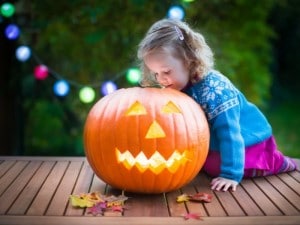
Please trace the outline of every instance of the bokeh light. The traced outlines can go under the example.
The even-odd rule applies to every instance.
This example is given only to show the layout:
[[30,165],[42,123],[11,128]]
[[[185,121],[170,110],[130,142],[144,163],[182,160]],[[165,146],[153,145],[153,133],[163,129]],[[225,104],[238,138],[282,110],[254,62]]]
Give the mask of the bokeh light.
[[59,80],[54,83],[53,90],[55,95],[62,97],[66,96],[69,92],[70,90],[70,86],[68,82],[64,80]]
[[6,3],[2,4],[2,5],[0,9],[1,13],[4,17],[10,17],[14,14],[15,10],[15,8],[13,4],[9,3]]
[[137,68],[132,68],[128,69],[128,70],[126,74],[126,77],[127,81],[133,84],[135,84],[139,82],[141,78],[141,71]]
[[14,24],[10,24],[6,27],[5,32],[5,34],[7,38],[7,39],[12,40],[14,40],[18,38],[20,34],[20,30],[18,26]]
[[20,61],[24,62],[28,60],[29,59],[31,55],[31,51],[29,47],[25,46],[19,46],[16,50],[16,58]]
[[43,80],[47,78],[48,76],[48,70],[47,66],[43,65],[39,65],[35,67],[34,70],[34,75],[37,80]]
[[79,92],[79,96],[80,100],[84,103],[92,103],[90,102],[94,101],[95,97],[95,91],[90,87],[86,87],[88,86],[81,88]]
[[110,81],[107,81],[103,83],[101,87],[101,91],[103,95],[107,95],[117,90],[117,86],[114,82]]
[[167,17],[171,19],[183,20],[185,15],[185,13],[183,7],[179,6],[171,6],[168,11],[167,13]]

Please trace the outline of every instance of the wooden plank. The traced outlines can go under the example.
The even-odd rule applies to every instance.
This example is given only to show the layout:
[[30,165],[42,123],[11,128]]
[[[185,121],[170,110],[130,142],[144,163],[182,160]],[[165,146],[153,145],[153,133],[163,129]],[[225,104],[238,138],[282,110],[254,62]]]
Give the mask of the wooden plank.
[[262,211],[257,205],[251,197],[252,196],[249,196],[243,187],[243,186],[240,185],[236,188],[238,189],[234,192],[232,192],[232,194],[238,203],[242,208],[244,212],[245,212],[247,216],[262,216],[264,215]]
[[186,206],[187,207],[185,203],[178,203],[176,202],[177,196],[181,195],[183,193],[179,190],[177,190],[167,193],[166,194],[167,204],[170,216],[174,217],[178,216],[182,216],[188,213]]
[[27,161],[18,161],[1,177],[0,182],[0,197],[3,193],[11,184],[18,175],[25,167],[28,163]]
[[0,178],[7,173],[7,171],[17,162],[15,161],[2,161],[2,163],[0,165]]
[[124,216],[146,216],[159,217],[164,216],[168,217],[169,215],[166,199],[165,199],[163,194],[151,194],[146,195],[140,194],[130,193],[126,193],[126,196],[130,197],[128,201],[127,199],[126,206],[129,209],[124,212]]
[[[87,162],[84,162],[84,164],[80,172],[78,179],[72,192],[73,195],[78,195],[82,193],[88,193],[90,188],[93,177],[93,172],[91,168]],[[84,209],[82,208],[77,208],[72,206],[69,201],[65,215],[69,216],[74,215],[72,216],[79,215],[77,216],[85,214],[84,213]]]
[[20,173],[12,183],[5,191],[1,196],[0,199],[1,204],[0,205],[0,214],[5,214],[6,212],[23,189],[31,178],[40,165],[42,163],[37,161],[35,162],[31,162],[28,164],[26,166]]
[[61,161],[56,163],[51,172],[44,183],[39,192],[36,196],[31,205],[26,213],[26,215],[32,215],[37,216],[44,215],[51,200],[62,178],[69,163],[65,161]]
[[202,221],[196,220],[190,220],[186,221],[179,217],[100,217],[89,217],[71,216],[67,217],[53,216],[3,216],[0,221],[0,225],[68,225],[83,225],[81,224],[96,225],[102,224],[109,225],[183,225],[181,224],[197,225],[201,224],[202,225],[235,225],[233,224],[240,225],[299,225],[300,216],[274,216],[268,217],[264,216],[252,217],[205,217]]
[[30,205],[32,201],[36,195],[47,177],[52,169],[55,162],[43,162],[43,163],[36,173],[34,175],[30,181],[22,191],[9,210],[7,214],[14,215],[21,215],[25,214],[26,211]]
[[[280,179],[276,176],[270,176],[265,178],[271,183],[274,188],[278,190],[281,194],[285,198],[299,211],[300,211],[300,196],[292,189],[287,185]],[[300,183],[296,183],[294,187],[299,193],[300,191]],[[280,176],[284,178],[284,175]],[[285,175],[289,176],[286,174],[285,174]]]
[[214,192],[210,190],[210,178],[206,175],[204,173],[200,173],[193,182],[196,188],[197,192],[202,192],[210,194],[213,196],[212,201],[211,203],[204,204],[204,207],[207,213],[207,215],[212,216],[227,216],[227,215],[219,200]]
[[240,207],[235,198],[233,198],[233,196],[231,192],[230,191],[224,192],[216,191],[215,193],[217,197],[221,203],[224,209],[229,216],[245,216],[245,213],[241,207]]
[[81,168],[84,162],[80,161],[71,161],[64,175],[62,180],[58,187],[54,196],[53,197],[45,215],[57,216],[58,215],[64,215],[67,206],[69,201],[69,197],[72,192],[73,188],[75,184]]
[[278,177],[295,192],[299,195],[300,195],[300,182],[298,181],[293,177],[290,174],[286,173],[281,173],[283,174],[278,174],[277,177]]
[[0,160],[11,161],[52,161],[56,162],[61,161],[87,161],[85,157],[79,156],[66,156],[68,157],[60,156],[0,156]]
[[261,177],[263,178],[257,178],[253,181],[260,187],[260,189],[264,191],[264,192],[281,211],[286,215],[297,215],[299,214],[298,210],[293,207],[280,193],[268,182],[267,181],[265,177]]
[[255,202],[262,211],[263,211],[264,215],[270,216],[274,216],[283,215],[283,214],[273,203],[258,187],[253,181],[254,180],[258,179],[256,178],[254,179],[244,179],[241,183],[241,185],[247,193]]
[[300,182],[300,172],[298,171],[294,171],[287,173],[290,175],[299,182]]
[[[194,213],[201,216],[206,216],[208,215],[205,209],[204,204],[208,204],[210,203],[206,203],[194,202],[190,201],[186,203],[186,207],[187,207],[189,213]],[[197,190],[194,185],[194,183],[193,181],[191,182],[182,188],[181,187],[182,192],[190,195],[198,193],[197,192]],[[206,188],[208,189],[204,192],[207,193],[211,193],[211,191],[209,187]]]

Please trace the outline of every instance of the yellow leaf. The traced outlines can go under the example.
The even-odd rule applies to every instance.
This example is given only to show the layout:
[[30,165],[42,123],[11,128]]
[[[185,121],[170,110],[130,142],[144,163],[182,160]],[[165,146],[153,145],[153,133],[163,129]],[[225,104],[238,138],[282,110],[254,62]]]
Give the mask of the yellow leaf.
[[180,203],[182,202],[186,202],[189,201],[189,196],[187,194],[183,194],[179,196],[178,196],[176,201]]
[[70,199],[72,206],[77,207],[82,207],[80,208],[88,207],[92,207],[95,203],[87,198],[82,197],[74,195],[72,195],[71,194]]

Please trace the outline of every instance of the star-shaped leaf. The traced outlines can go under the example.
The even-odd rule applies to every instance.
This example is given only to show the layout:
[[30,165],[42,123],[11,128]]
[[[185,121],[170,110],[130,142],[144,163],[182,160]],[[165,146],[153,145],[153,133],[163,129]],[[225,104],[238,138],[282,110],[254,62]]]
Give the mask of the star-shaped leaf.
[[96,204],[95,205],[88,209],[88,213],[90,213],[94,215],[95,216],[99,214],[101,214],[101,216],[107,207],[107,204],[104,202],[100,202]]
[[189,198],[187,194],[183,194],[179,196],[178,195],[176,200],[178,203],[185,202],[189,201]]

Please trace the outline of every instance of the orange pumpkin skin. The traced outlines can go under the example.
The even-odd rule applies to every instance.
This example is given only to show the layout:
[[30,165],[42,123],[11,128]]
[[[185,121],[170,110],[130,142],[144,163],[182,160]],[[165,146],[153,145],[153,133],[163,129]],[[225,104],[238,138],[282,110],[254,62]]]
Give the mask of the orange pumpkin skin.
[[191,98],[185,94],[172,89],[145,88],[136,87],[125,89],[121,89],[100,99],[91,109],[86,120],[84,130],[84,146],[87,159],[95,174],[106,183],[116,188],[131,192],[148,193],[162,193],[178,189],[191,181],[201,169],[208,154],[209,138],[209,129],[205,115],[200,106]]

